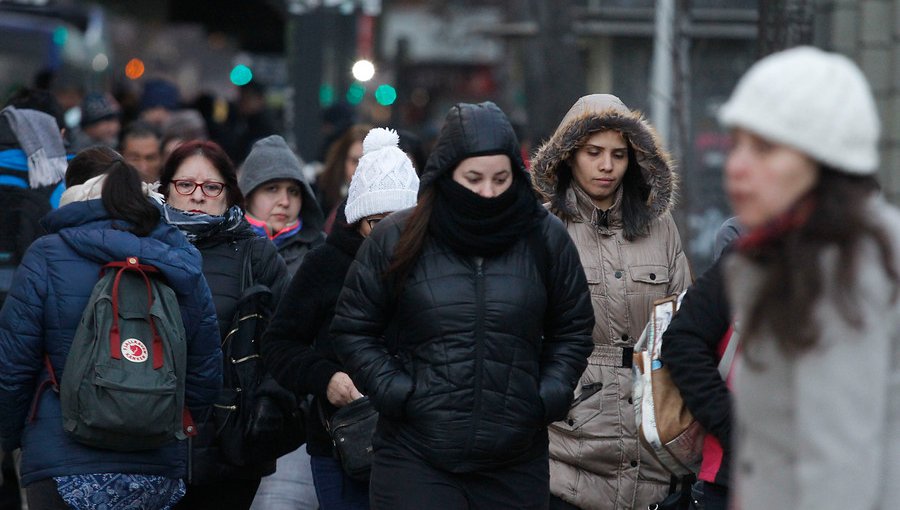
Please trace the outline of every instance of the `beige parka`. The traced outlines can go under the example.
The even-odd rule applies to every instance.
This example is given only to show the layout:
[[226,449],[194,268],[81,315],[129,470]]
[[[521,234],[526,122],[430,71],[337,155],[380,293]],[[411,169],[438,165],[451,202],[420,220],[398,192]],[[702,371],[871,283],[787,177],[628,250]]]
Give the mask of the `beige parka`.
[[[638,441],[632,399],[631,350],[647,322],[653,301],[686,289],[693,280],[676,226],[669,211],[677,188],[672,163],[650,125],[638,113],[630,111],[615,95],[596,94],[580,98],[565,116],[553,136],[538,151],[532,161],[533,184],[545,198],[551,211],[563,220],[577,248],[589,284],[596,322],[593,332],[594,349],[575,392],[576,401],[565,420],[550,425],[550,457],[551,493],[583,509],[639,509],[664,499],[670,488],[670,475]],[[630,146],[629,156],[637,162],[646,190],[627,197],[623,189],[630,182],[625,178],[605,218],[571,177],[569,162],[590,134],[609,128],[621,132]]]

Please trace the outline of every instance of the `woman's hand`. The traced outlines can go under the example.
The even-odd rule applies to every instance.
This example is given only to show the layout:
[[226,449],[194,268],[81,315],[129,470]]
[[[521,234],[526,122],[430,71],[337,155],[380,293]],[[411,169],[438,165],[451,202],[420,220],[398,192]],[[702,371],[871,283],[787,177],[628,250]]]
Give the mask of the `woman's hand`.
[[337,372],[332,377],[327,387],[326,395],[330,403],[337,407],[342,407],[363,396],[357,389],[349,376],[343,372]]

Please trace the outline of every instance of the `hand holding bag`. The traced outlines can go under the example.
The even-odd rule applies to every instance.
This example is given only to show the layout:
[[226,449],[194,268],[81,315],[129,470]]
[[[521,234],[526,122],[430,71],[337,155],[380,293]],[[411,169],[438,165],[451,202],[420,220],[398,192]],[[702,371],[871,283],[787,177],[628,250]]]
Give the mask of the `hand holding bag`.
[[368,481],[373,453],[373,438],[378,418],[378,414],[368,397],[364,396],[338,409],[329,420],[324,420],[327,429],[333,440],[335,454],[340,462],[345,473],[354,480]]

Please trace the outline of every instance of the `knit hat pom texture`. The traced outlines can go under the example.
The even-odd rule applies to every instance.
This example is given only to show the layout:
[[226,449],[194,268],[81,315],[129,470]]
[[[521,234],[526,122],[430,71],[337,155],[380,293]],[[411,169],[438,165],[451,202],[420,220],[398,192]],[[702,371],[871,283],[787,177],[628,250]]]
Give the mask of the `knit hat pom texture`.
[[352,224],[368,216],[392,212],[411,207],[416,204],[419,181],[410,159],[399,147],[399,136],[395,130],[374,127],[366,136],[363,142],[363,155],[350,183],[345,211],[348,224]]

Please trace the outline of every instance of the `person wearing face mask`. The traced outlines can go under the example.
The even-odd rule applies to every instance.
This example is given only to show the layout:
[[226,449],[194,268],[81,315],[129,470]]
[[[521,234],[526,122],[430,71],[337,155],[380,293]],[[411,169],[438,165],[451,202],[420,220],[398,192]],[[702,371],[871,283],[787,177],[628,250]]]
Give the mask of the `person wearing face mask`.
[[302,164],[280,135],[272,135],[254,143],[249,155],[242,166],[238,182],[241,190],[246,198],[246,219],[257,234],[272,240],[287,265],[289,274],[293,277],[305,254],[324,242],[324,217],[310,186],[303,177]]
[[368,509],[368,483],[357,481],[344,474],[334,455],[332,441],[322,420],[361,395],[334,352],[333,338],[329,333],[335,306],[346,275],[360,247],[375,225],[390,213],[415,205],[419,181],[410,160],[397,146],[397,133],[378,127],[370,131],[364,142],[365,151],[351,181],[347,198],[338,208],[336,225],[324,244],[314,249],[307,255],[293,279],[263,339],[262,350],[264,359],[277,381],[300,396],[314,395],[307,426],[307,444],[320,510],[349,509]]
[[671,476],[638,439],[632,400],[632,351],[646,324],[655,300],[682,292],[693,279],[671,212],[677,180],[669,157],[651,126],[637,113],[630,111],[617,97],[607,94],[595,94],[581,97],[565,115],[553,136],[540,148],[531,162],[536,187],[547,201],[549,209],[563,221],[578,250],[590,289],[596,324],[593,334],[593,350],[576,391],[577,404],[550,428],[551,509],[639,509],[664,499],[671,489]]
[[[241,295],[245,253],[249,258],[254,281],[270,288],[273,294],[273,309],[281,297],[288,282],[286,266],[271,241],[256,235],[245,218],[242,210],[243,198],[232,163],[221,147],[211,141],[189,141],[179,146],[166,161],[160,179],[159,191],[167,199],[162,211],[167,222],[177,227],[200,252],[203,264],[203,271],[210,288],[218,320],[221,339],[225,339],[231,326],[236,304]],[[175,508],[189,509],[249,509],[262,477],[275,471],[275,461],[238,466],[227,462],[220,454],[213,419],[198,425],[198,435],[191,439],[187,493]]]
[[736,242],[735,252],[725,260],[726,287],[743,341],[733,374],[736,423],[732,509],[890,509],[900,500],[900,305],[897,298],[900,279],[900,214],[881,197],[875,176],[878,169],[879,114],[867,80],[848,57],[811,47],[799,47],[768,56],[750,67],[718,114],[721,124],[732,129],[733,144],[725,165],[725,188],[735,214],[747,232]]
[[417,206],[384,218],[359,250],[339,299],[331,329],[336,352],[357,390],[369,397],[381,416],[375,436],[369,499],[374,509],[460,509],[495,508],[546,509],[549,494],[547,424],[564,417],[591,348],[590,333],[594,323],[587,286],[575,247],[559,221],[539,205],[530,185],[515,135],[506,115],[492,102],[453,105],[449,113],[422,175]]

